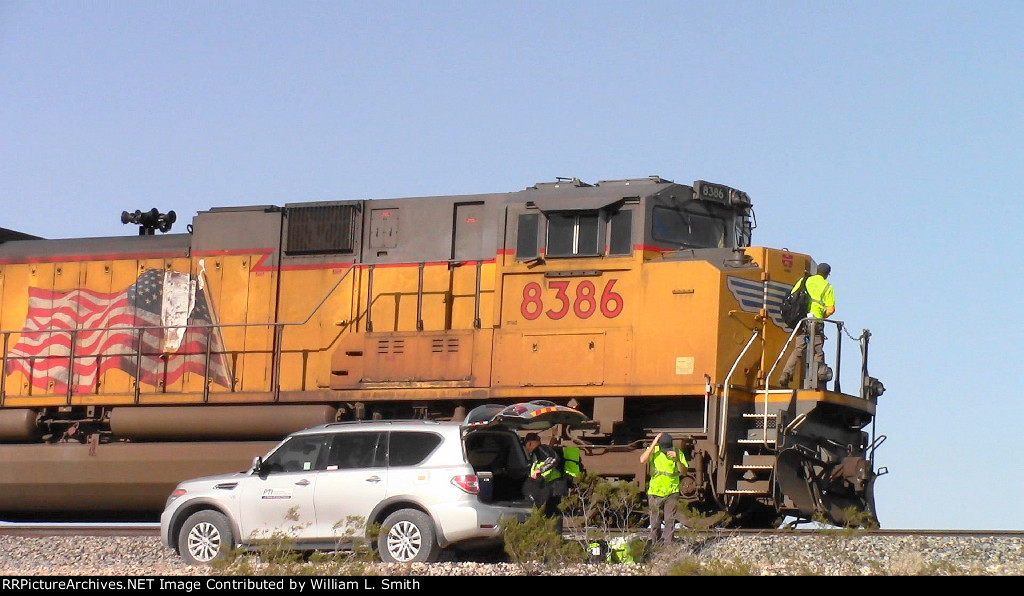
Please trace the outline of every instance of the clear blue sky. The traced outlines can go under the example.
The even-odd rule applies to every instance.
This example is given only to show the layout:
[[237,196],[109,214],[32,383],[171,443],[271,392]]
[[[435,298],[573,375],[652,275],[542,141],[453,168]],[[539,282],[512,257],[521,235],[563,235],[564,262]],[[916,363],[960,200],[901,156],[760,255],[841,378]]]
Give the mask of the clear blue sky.
[[876,429],[888,436],[876,462],[891,471],[877,482],[878,511],[884,528],[1024,529],[1024,401],[1020,383],[1021,253],[1024,134],[1024,2],[866,1],[421,2],[70,2],[0,1],[0,226],[48,237],[133,235],[138,229],[120,224],[121,210],[174,209],[182,231],[195,212],[217,206],[511,191],[561,176],[593,181],[655,175],[686,183],[701,178],[748,191],[757,211],[755,244],[791,248],[832,264],[838,317],[854,331],[872,330],[870,371],[885,383]]

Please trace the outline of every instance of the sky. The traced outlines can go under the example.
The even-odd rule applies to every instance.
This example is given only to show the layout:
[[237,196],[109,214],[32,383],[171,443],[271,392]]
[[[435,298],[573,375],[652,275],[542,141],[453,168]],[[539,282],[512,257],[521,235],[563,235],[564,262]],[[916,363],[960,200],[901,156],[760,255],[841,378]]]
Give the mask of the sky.
[[889,471],[876,484],[877,509],[882,528],[1023,530],[1024,404],[1017,374],[1022,333],[1012,326],[1022,307],[1021,179],[1024,163],[1024,3],[1017,1],[660,1],[424,1],[242,2],[0,0],[0,226],[49,238],[136,235],[137,227],[120,223],[121,211],[175,210],[179,233],[198,211],[223,206],[516,191],[560,176],[592,182],[655,175],[687,184],[700,178],[748,192],[757,217],[753,244],[795,250],[831,264],[839,318],[854,335],[870,328],[869,370],[884,383],[875,430],[886,437],[875,460]]

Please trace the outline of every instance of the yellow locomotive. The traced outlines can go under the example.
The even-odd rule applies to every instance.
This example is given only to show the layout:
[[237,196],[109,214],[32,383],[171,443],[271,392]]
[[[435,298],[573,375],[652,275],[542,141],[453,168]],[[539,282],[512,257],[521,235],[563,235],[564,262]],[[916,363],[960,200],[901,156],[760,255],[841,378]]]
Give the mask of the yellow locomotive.
[[[845,523],[873,515],[874,451],[884,439],[868,432],[883,385],[867,374],[867,330],[854,338],[838,320],[826,322],[835,355],[833,384],[804,382],[794,390],[776,386],[792,331],[780,318],[779,303],[813,262],[808,255],[752,246],[753,210],[747,193],[712,183],[679,184],[656,177],[588,183],[566,178],[510,193],[339,201],[209,209],[196,214],[186,233],[167,233],[176,216],[155,211],[122,214],[123,223],[139,225],[138,236],[49,240],[0,229],[0,328],[4,345],[0,400],[0,513],[159,510],[171,487],[186,477],[240,469],[290,431],[332,420],[431,418],[460,420],[477,405],[546,400],[576,408],[594,420],[587,428],[555,427],[548,440],[582,447],[589,471],[620,478],[645,479],[638,451],[659,432],[669,433],[687,452],[691,468],[682,483],[683,500],[699,512],[727,514],[737,526],[765,527],[785,516]],[[840,346],[844,336],[859,344],[859,383],[850,394],[839,388]]]

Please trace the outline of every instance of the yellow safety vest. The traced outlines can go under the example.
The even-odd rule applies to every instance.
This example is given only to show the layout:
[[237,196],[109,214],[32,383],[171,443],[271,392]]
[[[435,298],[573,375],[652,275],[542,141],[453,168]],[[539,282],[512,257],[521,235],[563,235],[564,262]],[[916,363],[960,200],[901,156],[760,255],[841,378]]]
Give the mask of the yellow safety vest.
[[[541,472],[540,476],[546,483],[556,480],[562,476],[559,466],[554,466],[547,471]],[[531,477],[533,471],[541,469],[544,464],[544,460],[539,458],[536,454],[534,458],[531,468]]]
[[670,495],[679,492],[680,476],[678,464],[686,465],[685,458],[677,448],[675,451],[678,457],[672,458],[662,451],[660,447],[656,446],[649,461],[651,465],[651,479],[648,485],[648,495],[661,497]]
[[[815,318],[822,319],[827,307],[834,307],[835,303],[833,288],[821,275],[815,275],[807,278],[806,283],[806,287],[810,298],[808,314]],[[799,286],[802,280],[794,285],[792,291],[795,292]]]

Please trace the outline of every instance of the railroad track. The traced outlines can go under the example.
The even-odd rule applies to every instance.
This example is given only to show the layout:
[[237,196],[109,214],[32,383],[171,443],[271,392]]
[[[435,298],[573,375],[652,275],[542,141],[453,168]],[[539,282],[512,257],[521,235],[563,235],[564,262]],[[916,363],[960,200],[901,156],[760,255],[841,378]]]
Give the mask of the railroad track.
[[53,523],[45,522],[33,523],[23,522],[0,522],[0,535],[11,536],[43,537],[54,536],[159,536],[160,523],[114,523],[68,522]]
[[[133,522],[105,523],[83,522],[0,522],[0,535],[11,536],[149,536],[158,536],[160,527],[156,522],[137,523]],[[823,529],[788,529],[758,530],[730,529],[696,530],[691,531],[698,535],[739,536],[746,535],[777,536],[812,535],[842,532],[853,532],[859,535],[884,537],[897,536],[1001,537],[1024,537],[1024,530],[940,530],[906,529],[850,530],[831,528]],[[686,530],[676,530],[677,537]],[[637,530],[631,533],[644,533],[646,530]]]

